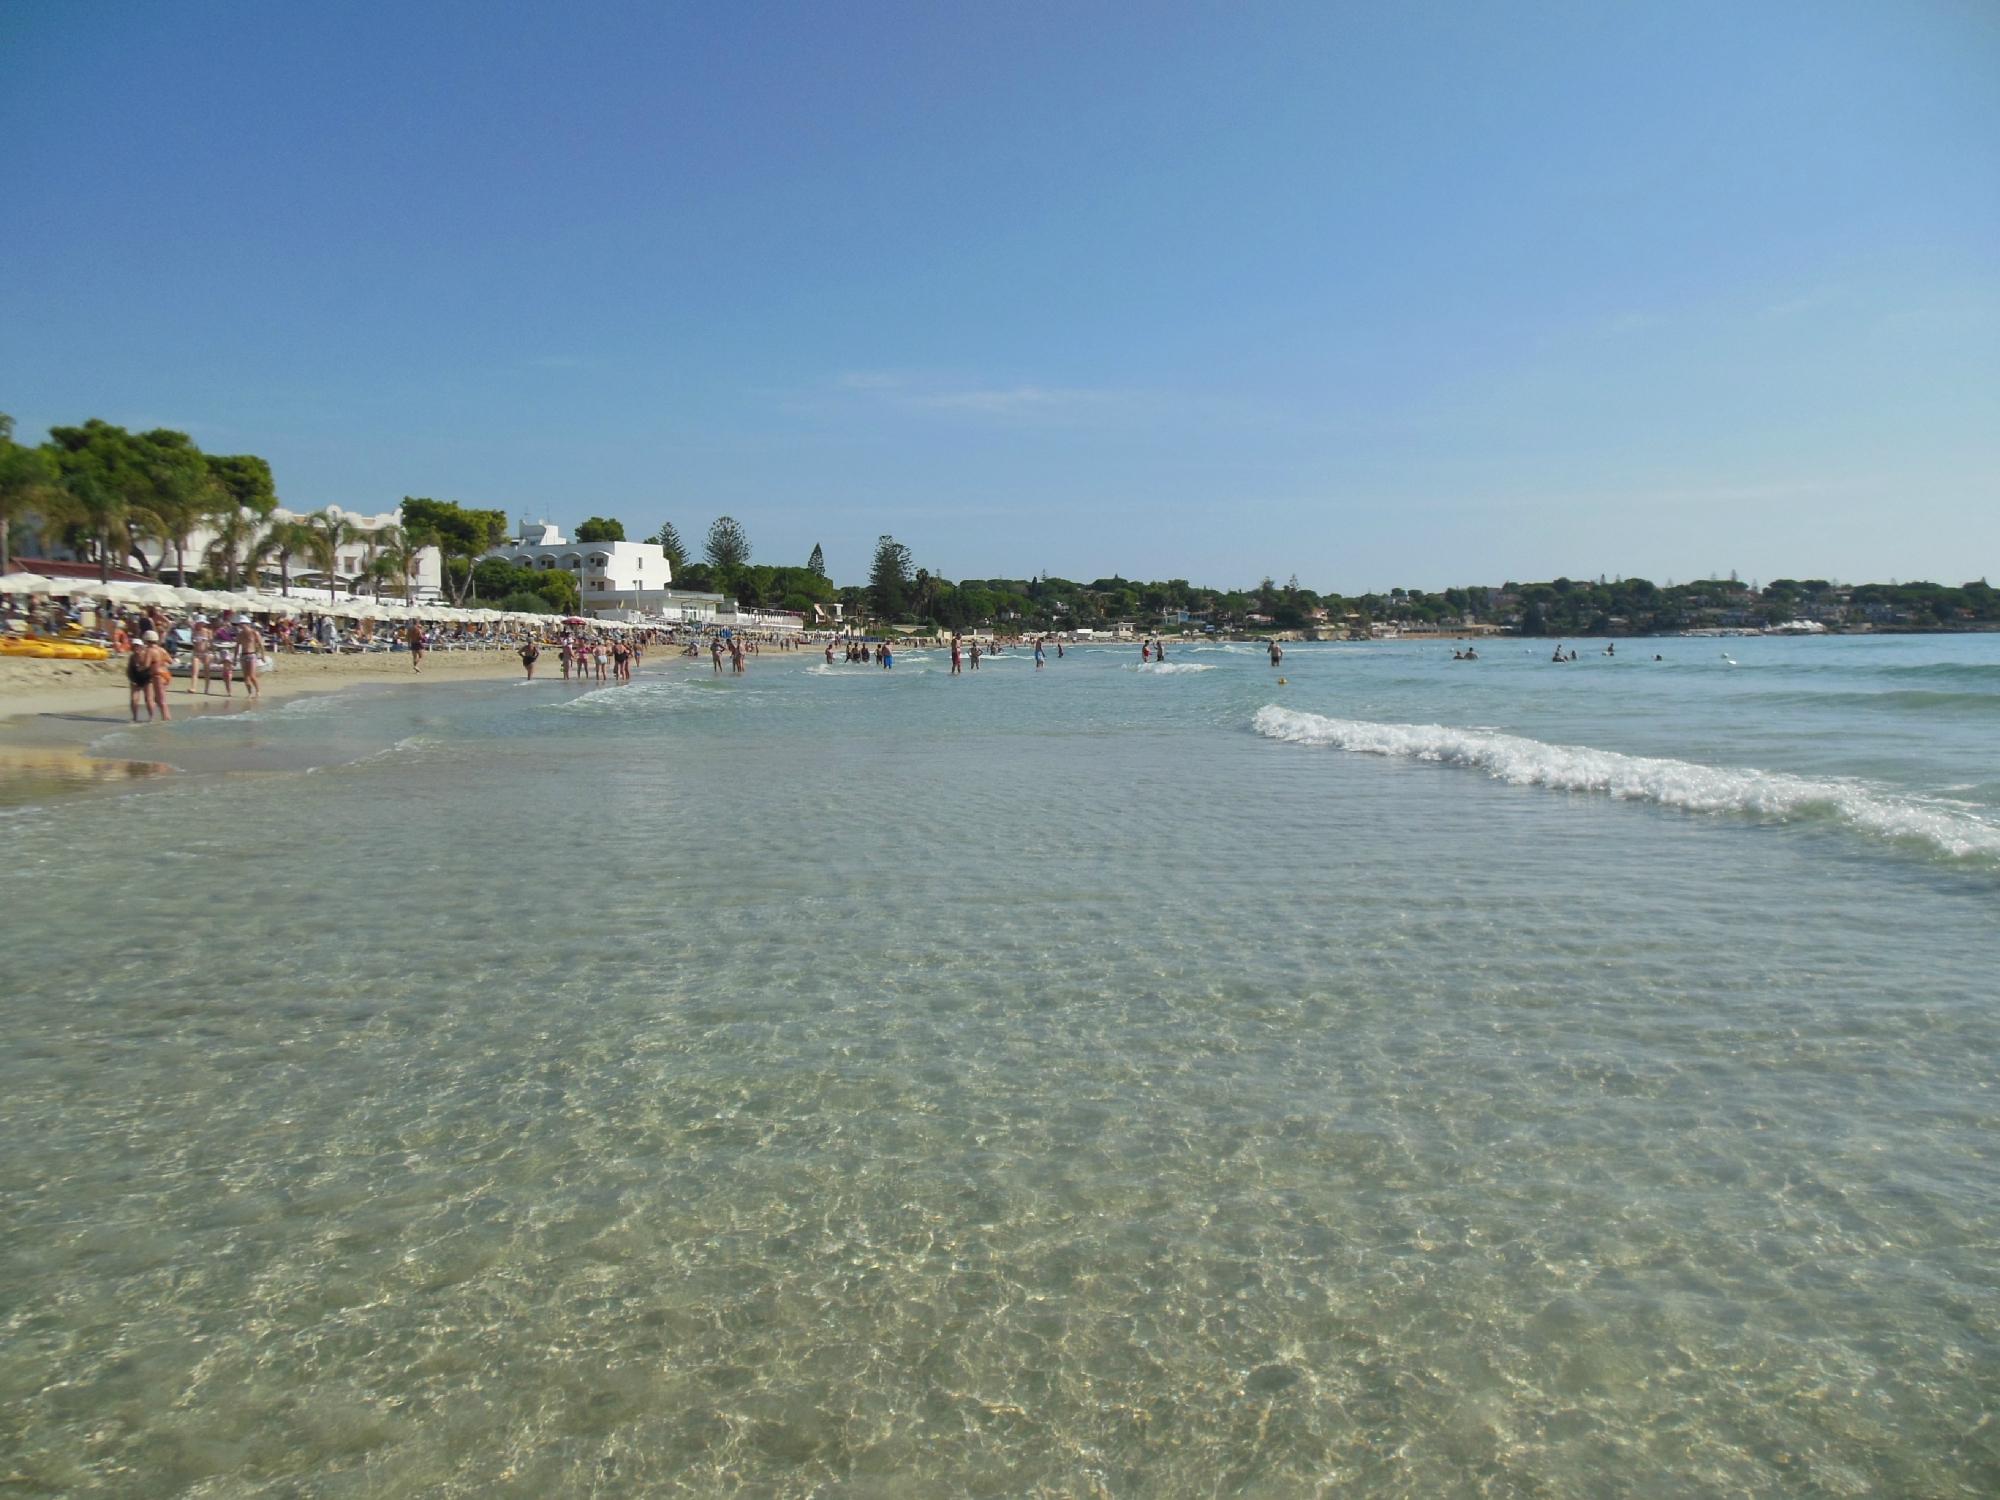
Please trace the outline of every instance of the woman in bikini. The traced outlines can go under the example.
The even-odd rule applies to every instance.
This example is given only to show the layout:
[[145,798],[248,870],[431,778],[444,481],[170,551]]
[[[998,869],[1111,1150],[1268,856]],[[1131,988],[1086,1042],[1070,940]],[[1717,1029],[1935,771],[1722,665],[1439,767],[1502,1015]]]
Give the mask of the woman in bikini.
[[140,705],[145,706],[149,722],[156,716],[163,721],[171,720],[165,696],[170,673],[170,665],[166,652],[160,647],[158,631],[148,630],[127,658],[126,671],[131,692],[131,714],[134,723],[138,722]]
[[202,681],[204,693],[208,691],[208,669],[214,641],[214,628],[206,619],[197,618],[191,628],[191,644],[192,666],[187,692],[193,694],[197,678]]
[[238,667],[248,696],[255,698],[261,695],[261,655],[264,643],[261,631],[247,619],[239,629],[237,637]]

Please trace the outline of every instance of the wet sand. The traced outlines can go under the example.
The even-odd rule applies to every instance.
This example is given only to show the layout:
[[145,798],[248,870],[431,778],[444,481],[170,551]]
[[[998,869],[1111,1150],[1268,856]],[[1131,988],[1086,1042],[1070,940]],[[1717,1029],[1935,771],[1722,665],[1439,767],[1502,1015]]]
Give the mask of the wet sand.
[[[261,699],[250,698],[239,681],[227,697],[219,680],[210,681],[206,695],[186,677],[174,677],[167,699],[171,714],[246,711],[260,702],[275,703],[304,693],[333,691],[357,684],[519,677],[524,669],[512,649],[427,654],[421,674],[413,672],[407,654],[318,656],[309,654],[281,655],[275,668],[263,674]],[[83,743],[106,718],[129,724],[129,691],[121,661],[102,662],[0,660],[0,742],[23,743],[24,721],[80,722],[81,732],[69,738],[70,743]],[[26,737],[47,744],[44,733]]]

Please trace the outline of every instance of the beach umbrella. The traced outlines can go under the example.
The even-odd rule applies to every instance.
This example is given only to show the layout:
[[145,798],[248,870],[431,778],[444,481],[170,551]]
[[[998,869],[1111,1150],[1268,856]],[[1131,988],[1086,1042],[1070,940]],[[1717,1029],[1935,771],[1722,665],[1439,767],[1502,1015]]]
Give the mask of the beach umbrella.
[[0,576],[0,593],[15,595],[48,594],[56,589],[53,581],[46,577],[33,573],[21,572]]

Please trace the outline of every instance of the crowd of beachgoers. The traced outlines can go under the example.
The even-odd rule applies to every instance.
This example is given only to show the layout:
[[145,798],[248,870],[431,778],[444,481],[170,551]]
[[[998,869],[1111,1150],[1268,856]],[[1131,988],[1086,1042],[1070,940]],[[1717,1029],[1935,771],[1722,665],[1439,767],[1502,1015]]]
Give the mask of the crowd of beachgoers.
[[377,600],[314,601],[306,596],[219,606],[196,596],[200,592],[148,584],[152,599],[139,603],[88,584],[62,580],[61,587],[12,587],[0,592],[0,639],[86,651],[82,659],[118,664],[124,672],[134,721],[171,718],[168,693],[174,677],[186,677],[186,693],[260,696],[264,674],[280,658],[303,654],[326,656],[400,655],[417,674],[434,653],[512,652],[531,681],[545,654],[554,658],[564,680],[628,681],[649,646],[683,646],[695,653],[700,639],[712,636],[742,671],[745,653],[797,644],[779,637],[708,631],[697,625],[647,624],[433,606],[386,609]]

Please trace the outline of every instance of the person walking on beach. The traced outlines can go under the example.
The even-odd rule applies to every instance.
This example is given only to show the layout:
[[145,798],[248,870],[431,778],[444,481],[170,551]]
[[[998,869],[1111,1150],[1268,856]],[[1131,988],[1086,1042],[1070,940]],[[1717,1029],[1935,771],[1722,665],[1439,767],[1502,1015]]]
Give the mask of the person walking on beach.
[[412,621],[407,629],[405,641],[412,660],[413,672],[420,672],[423,659],[427,646],[424,630],[420,622]]
[[534,680],[535,667],[539,658],[539,644],[532,637],[518,651],[526,673],[526,681],[530,682]]
[[171,721],[166,699],[166,687],[170,674],[170,663],[157,631],[148,629],[127,659],[126,673],[131,691],[131,718],[138,723],[140,706],[144,705],[149,723],[156,715],[162,721]]
[[[217,668],[221,672],[226,697],[233,696],[233,682],[240,656],[239,636],[240,628],[232,613],[226,610],[213,632],[210,660],[211,675]],[[204,693],[209,691],[205,682]]]
[[192,665],[187,693],[193,694],[196,678],[202,681],[204,694],[208,692],[208,669],[214,641],[214,628],[205,617],[198,617],[192,622],[191,635],[191,649]]
[[261,697],[261,654],[265,645],[262,633],[252,622],[246,619],[239,628],[236,643],[238,664],[247,695],[252,699]]

